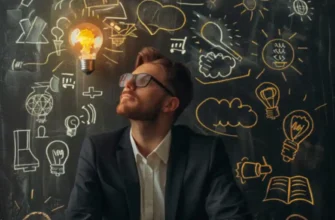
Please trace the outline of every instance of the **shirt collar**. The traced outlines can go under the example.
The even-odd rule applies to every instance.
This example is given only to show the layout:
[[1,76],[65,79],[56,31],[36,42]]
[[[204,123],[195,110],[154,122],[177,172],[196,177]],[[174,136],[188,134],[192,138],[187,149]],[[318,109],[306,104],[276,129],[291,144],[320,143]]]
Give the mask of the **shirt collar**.
[[[149,154],[148,156],[154,153],[156,153],[162,161],[166,164],[167,164],[168,160],[171,142],[171,128],[163,139],[154,150],[154,151]],[[134,154],[136,161],[137,159],[137,155],[141,155],[142,156],[140,152],[139,152],[135,141],[133,138],[132,134],[132,130],[130,128],[130,139]]]

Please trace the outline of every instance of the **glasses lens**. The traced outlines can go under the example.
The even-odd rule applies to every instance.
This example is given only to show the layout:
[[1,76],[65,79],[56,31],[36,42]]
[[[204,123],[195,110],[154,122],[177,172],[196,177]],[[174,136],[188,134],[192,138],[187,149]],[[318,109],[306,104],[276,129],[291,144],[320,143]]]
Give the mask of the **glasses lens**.
[[125,85],[128,80],[132,79],[132,74],[130,73],[126,73],[120,76],[119,85],[121,87],[125,87]]
[[136,75],[136,86],[139,87],[143,87],[147,86],[147,85],[150,80],[151,76],[148,74],[140,74]]

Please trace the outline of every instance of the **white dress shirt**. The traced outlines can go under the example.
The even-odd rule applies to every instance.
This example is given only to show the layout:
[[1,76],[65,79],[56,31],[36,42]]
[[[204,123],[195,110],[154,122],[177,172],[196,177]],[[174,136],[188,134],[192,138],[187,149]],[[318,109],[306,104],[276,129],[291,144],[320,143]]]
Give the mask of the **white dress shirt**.
[[141,201],[141,220],[165,220],[165,188],[166,178],[167,164],[171,142],[171,129],[164,138],[159,144],[146,158],[139,152],[136,144],[132,136],[132,132],[130,129],[130,139],[134,154],[138,172],[139,173]]

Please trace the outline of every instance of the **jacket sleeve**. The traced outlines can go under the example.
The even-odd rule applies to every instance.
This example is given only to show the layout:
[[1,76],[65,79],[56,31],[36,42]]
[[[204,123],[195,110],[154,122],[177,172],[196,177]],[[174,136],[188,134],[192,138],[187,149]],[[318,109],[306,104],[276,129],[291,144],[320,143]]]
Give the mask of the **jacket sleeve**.
[[215,141],[210,154],[209,177],[208,181],[209,185],[209,192],[206,198],[206,209],[209,220],[248,220],[252,219],[251,215],[248,211],[246,202],[233,177],[228,155],[225,150],[223,142],[218,138]]
[[96,169],[95,157],[95,153],[94,149],[93,144],[90,138],[86,138],[83,143],[82,146],[78,162],[75,180],[74,186],[71,193],[69,202],[65,214],[67,220],[101,220],[101,206],[102,194],[98,177]]

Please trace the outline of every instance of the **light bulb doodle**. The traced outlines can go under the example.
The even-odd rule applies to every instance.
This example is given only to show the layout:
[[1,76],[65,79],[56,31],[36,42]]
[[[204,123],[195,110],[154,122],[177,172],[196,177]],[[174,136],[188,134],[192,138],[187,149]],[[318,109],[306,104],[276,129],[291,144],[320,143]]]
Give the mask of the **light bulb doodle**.
[[211,22],[206,22],[202,27],[200,32],[203,39],[211,45],[216,48],[220,49],[225,52],[236,60],[241,61],[242,59],[241,55],[239,54],[224,42],[223,41],[223,32],[220,26],[214,22],[209,21]]
[[67,21],[70,25],[71,24],[70,20],[65,17],[61,17],[57,20],[56,25],[56,26],[51,29],[51,34],[56,38],[53,41],[57,56],[60,56],[61,54],[61,47],[64,41],[63,39],[64,33],[63,29],[59,27],[59,23],[63,20]]
[[51,174],[53,174],[58,177],[61,175],[65,174],[65,164],[69,156],[69,150],[68,146],[65,142],[58,140],[56,140],[49,143],[46,149],[46,153],[48,160],[50,164],[50,170]]
[[238,162],[237,165],[236,174],[237,172],[236,177],[239,178],[241,183],[244,184],[246,183],[246,180],[251,179],[258,178],[262,176],[263,174],[263,176],[262,180],[263,182],[267,175],[272,173],[272,166],[267,164],[267,163],[264,156],[261,158],[263,158],[264,166],[260,163],[256,162],[249,162],[247,157],[242,158],[241,162]]
[[[264,67],[257,76],[256,79],[257,79],[265,72],[266,68],[277,71],[281,73],[285,81],[287,81],[284,71],[293,70],[299,74],[299,75],[303,75],[295,66],[294,62],[298,60],[301,63],[303,63],[303,60],[297,56],[299,51],[297,50],[307,50],[307,47],[297,47],[292,43],[294,43],[293,39],[297,36],[297,33],[291,33],[287,30],[284,34],[279,28],[278,31],[278,37],[274,37],[273,39],[268,39],[269,37],[267,33],[263,30],[261,30],[262,34],[264,35],[267,40],[264,45],[261,51],[261,56],[259,56],[258,51],[260,51],[259,48],[255,48],[251,54],[251,55],[256,57],[257,61],[261,57],[261,61],[264,63]],[[261,46],[255,40],[250,42],[258,47]]]
[[91,74],[95,68],[95,62],[97,54],[101,47],[103,43],[103,35],[99,27],[93,24],[89,23],[81,23],[74,26],[72,30],[70,31],[70,35],[69,40],[75,54],[79,57],[82,71],[87,74]]
[[290,17],[294,15],[300,16],[300,17],[301,22],[305,21],[302,19],[306,16],[309,21],[312,21],[312,17],[314,8],[309,5],[313,2],[310,0],[307,1],[307,2],[304,0],[289,0],[288,7],[289,8],[291,12],[288,17]]
[[242,6],[244,7],[244,9],[241,13],[241,15],[247,12],[250,12],[250,16],[249,21],[252,21],[254,17],[254,13],[258,11],[262,18],[264,19],[264,15],[263,12],[265,11],[269,11],[265,6],[264,8],[263,3],[270,1],[268,0],[241,0],[243,1],[234,6],[234,8],[236,8]]
[[25,104],[26,110],[33,116],[37,117],[37,122],[41,123],[45,123],[46,121],[46,116],[50,113],[53,108],[53,98],[51,94],[47,91],[50,87],[50,83],[48,82],[35,82],[36,86],[32,86],[33,92],[32,92],[27,96]]
[[64,122],[65,126],[67,130],[66,131],[66,135],[70,137],[74,137],[76,134],[78,126],[79,128],[80,122],[80,121],[78,117],[74,115],[71,115],[67,117],[66,118]]
[[289,162],[295,159],[296,154],[299,149],[300,144],[308,137],[309,137],[312,132],[314,128],[314,123],[312,118],[309,113],[303,110],[294,110],[285,117],[282,124],[285,137],[286,137],[285,141],[283,142],[283,146],[281,154],[284,162]]
[[14,132],[13,130],[14,142],[14,170],[23,170],[23,172],[35,172],[36,170],[40,165],[40,163],[31,150],[31,145],[30,130],[15,130]]
[[[87,118],[86,122],[85,120],[80,121],[84,124],[95,124],[96,122],[96,111],[95,107],[91,104],[88,104],[86,108],[85,104],[83,107],[82,105],[82,109],[86,112]],[[84,117],[84,115],[82,115],[81,114],[80,119],[83,119]]]
[[255,92],[257,97],[263,104],[266,108],[266,117],[273,120],[280,116],[279,110],[278,106],[280,98],[280,91],[278,87],[274,84],[269,82],[263,82],[256,88]]

